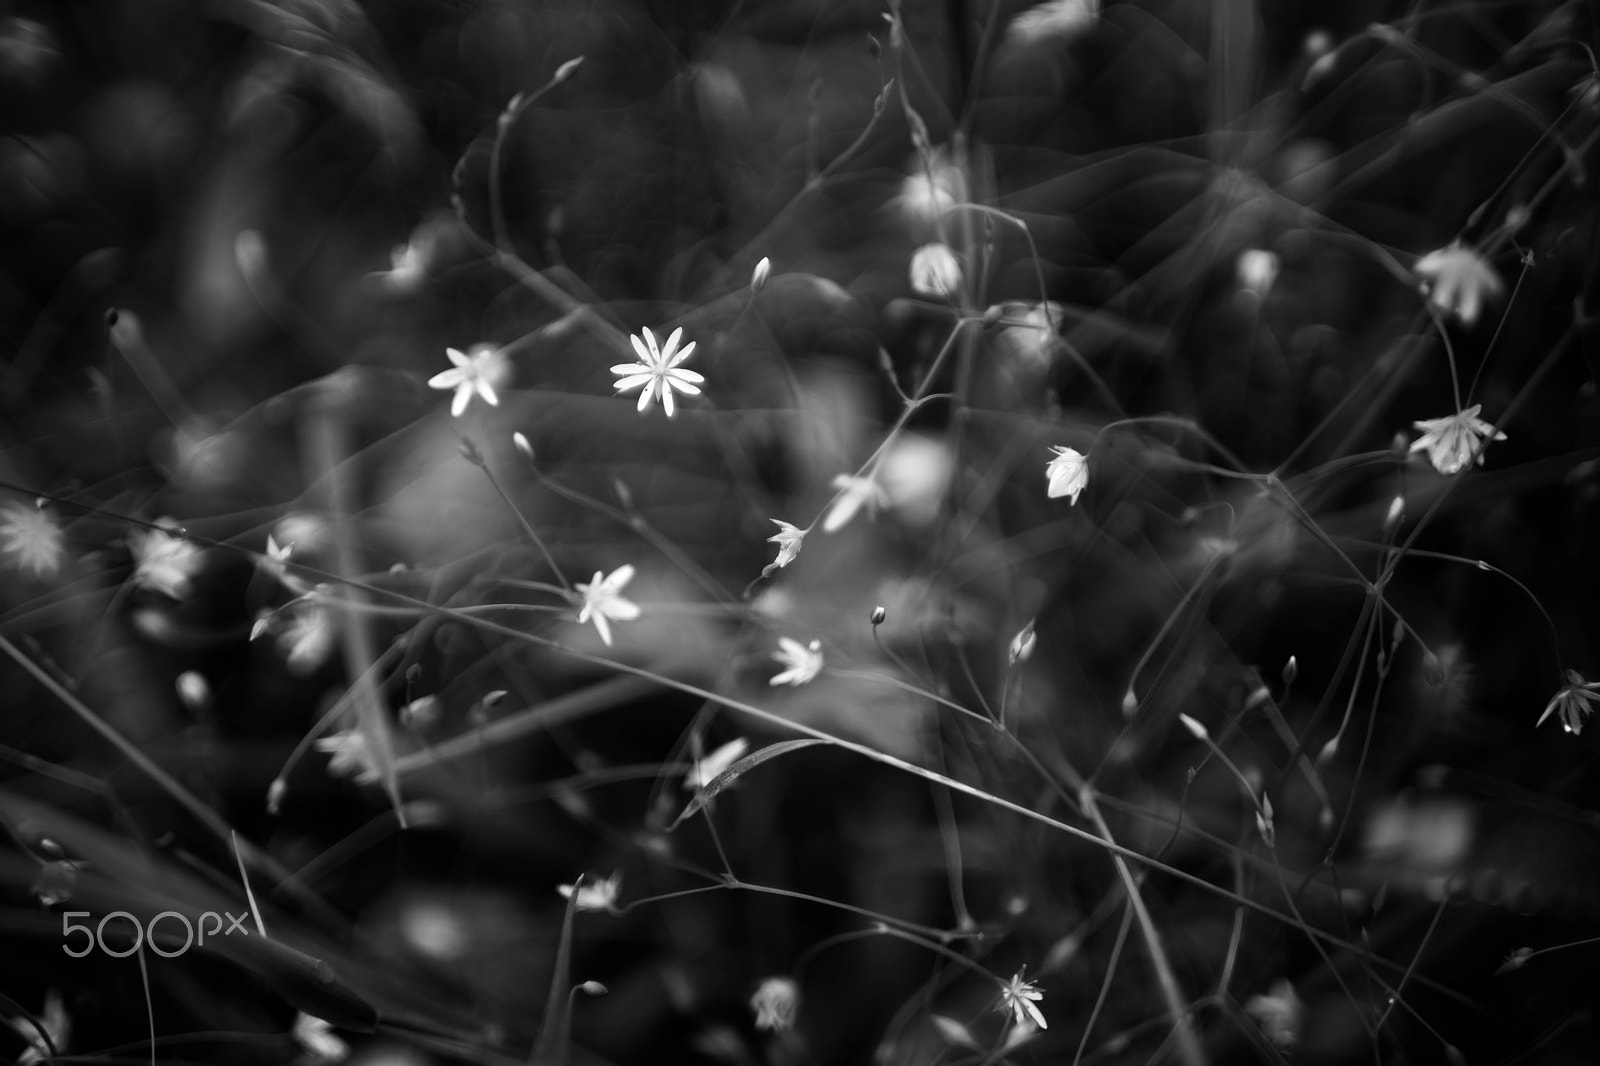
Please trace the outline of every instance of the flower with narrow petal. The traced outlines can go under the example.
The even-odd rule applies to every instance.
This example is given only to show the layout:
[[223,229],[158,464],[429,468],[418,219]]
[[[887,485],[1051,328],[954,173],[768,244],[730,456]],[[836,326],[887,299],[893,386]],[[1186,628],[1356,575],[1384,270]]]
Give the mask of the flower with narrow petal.
[[507,367],[506,360],[501,350],[489,345],[478,345],[469,354],[448,347],[446,354],[453,366],[429,379],[428,386],[435,389],[454,389],[454,395],[451,406],[451,416],[458,417],[465,411],[474,393],[491,406],[499,405],[495,385],[503,380]]
[[1282,1051],[1292,1049],[1297,1040],[1303,1017],[1305,1006],[1296,993],[1290,981],[1281,977],[1273,986],[1269,994],[1252,996],[1244,1005],[1245,1012],[1253,1017],[1269,1040]]
[[705,788],[716,778],[746,754],[750,745],[746,738],[739,737],[722,745],[703,758],[695,761],[684,778],[683,786],[686,790],[697,791]]
[[317,750],[331,756],[327,769],[331,777],[353,777],[357,784],[372,784],[381,779],[381,773],[378,764],[364,733],[359,730],[347,730],[316,741],[315,746]]
[[774,976],[763,979],[750,999],[750,1006],[755,1015],[755,1025],[758,1030],[782,1032],[792,1029],[798,1014],[801,999],[799,986],[792,979],[782,976]]
[[62,531],[53,518],[40,507],[11,502],[0,508],[0,555],[9,557],[18,570],[30,570],[36,578],[51,578],[60,570],[65,553]]
[[635,569],[631,564],[627,564],[606,575],[597,570],[591,582],[575,584],[575,588],[582,596],[582,604],[577,620],[580,626],[592,620],[604,643],[610,647],[612,643],[609,621],[632,621],[640,616],[640,607],[622,596],[621,592],[635,576]]
[[771,567],[782,568],[793,562],[800,552],[806,531],[781,520],[771,519],[779,528],[779,532],[766,540],[778,544],[778,553]]
[[923,296],[933,298],[950,298],[957,294],[962,280],[962,270],[958,259],[949,247],[941,243],[930,243],[919,247],[912,256],[910,267],[910,281],[913,291]]
[[659,392],[660,402],[669,419],[675,416],[674,390],[690,395],[699,395],[704,376],[680,367],[693,353],[697,342],[691,342],[679,349],[684,330],[679,326],[669,336],[664,347],[659,347],[653,332],[647,326],[641,329],[643,336],[631,335],[630,340],[639,359],[637,363],[612,365],[609,372],[619,376],[613,388],[619,393],[642,387],[637,409],[641,413]]
[[1046,470],[1048,481],[1047,498],[1070,497],[1070,504],[1075,505],[1087,485],[1089,478],[1087,456],[1070,447],[1053,446],[1049,449],[1056,455],[1047,463]]
[[1016,1024],[1020,1026],[1031,1024],[1041,1029],[1047,1028],[1047,1022],[1037,1004],[1043,998],[1043,994],[1034,983],[1024,980],[1025,967],[1006,982],[1002,983],[1000,999],[996,1009],[1002,1012],[1011,1011]]
[[818,676],[825,663],[820,648],[820,640],[812,640],[807,646],[787,637],[779,637],[778,641],[780,649],[773,653],[773,658],[786,669],[769,680],[769,686],[789,685],[795,687],[808,683]]
[[338,633],[333,612],[326,601],[321,587],[280,611],[284,624],[277,634],[277,646],[285,657],[285,663],[290,673],[297,677],[305,677],[316,671],[328,658],[334,650]]
[[1506,440],[1506,435],[1494,426],[1476,417],[1482,406],[1475,404],[1453,415],[1437,419],[1414,421],[1413,426],[1423,434],[1409,447],[1411,452],[1426,450],[1430,462],[1440,474],[1453,475],[1469,465],[1476,451],[1476,461],[1480,466],[1484,463],[1487,440]]
[[1585,719],[1600,703],[1600,682],[1586,682],[1583,676],[1576,671],[1568,669],[1566,673],[1567,682],[1548,703],[1536,724],[1535,729],[1554,713],[1559,717],[1566,732],[1575,735],[1581,733]]
[[172,519],[162,518],[155,525],[160,528],[132,532],[129,543],[136,564],[132,578],[136,586],[150,589],[180,601],[188,594],[200,557],[199,549],[179,533],[169,530],[173,526]]
[[562,897],[573,901],[576,911],[587,911],[616,912],[620,890],[621,876],[620,871],[614,871],[610,877],[592,881],[582,878],[572,884],[563,884],[556,887]]
[[298,1014],[293,1026],[293,1036],[311,1061],[322,1063],[335,1063],[343,1061],[351,1053],[348,1044],[332,1032],[332,1026],[328,1021],[302,1012]]
[[1049,38],[1071,39],[1093,24],[1098,15],[1101,0],[1048,0],[1018,14],[1007,29],[1007,38],[1025,44]]
[[1498,274],[1485,258],[1475,250],[1455,242],[1447,247],[1430,252],[1419,260],[1414,267],[1422,288],[1434,306],[1442,312],[1455,315],[1464,325],[1473,326],[1485,302],[1500,295],[1505,287]]
[[823,532],[832,533],[846,525],[864,505],[867,509],[870,517],[880,507],[888,504],[888,495],[885,489],[871,477],[859,477],[840,474],[833,479],[832,486],[838,493],[823,522]]

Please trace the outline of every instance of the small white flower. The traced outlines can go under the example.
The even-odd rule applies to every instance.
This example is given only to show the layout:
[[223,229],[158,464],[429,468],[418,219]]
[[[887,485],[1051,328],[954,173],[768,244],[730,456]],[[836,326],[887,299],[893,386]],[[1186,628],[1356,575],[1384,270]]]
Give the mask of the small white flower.
[[705,788],[717,777],[746,754],[750,745],[747,739],[740,737],[721,745],[707,756],[696,761],[685,776],[683,786],[686,790],[697,791]]
[[820,648],[820,640],[812,640],[807,646],[787,637],[779,637],[778,642],[781,650],[773,653],[773,658],[786,669],[769,680],[769,686],[789,685],[795,687],[808,683],[817,677],[825,664]]
[[864,505],[868,508],[869,518],[878,508],[887,504],[888,496],[884,488],[871,477],[858,477],[847,475],[837,475],[832,482],[832,487],[839,493],[829,509],[822,526],[823,533],[833,533],[847,524]]
[[474,393],[491,406],[497,405],[499,400],[494,385],[503,382],[509,367],[506,359],[500,350],[490,345],[477,345],[470,354],[448,347],[446,354],[454,367],[434,375],[427,383],[430,388],[455,390],[450,412],[453,417],[459,417],[466,409]]
[[1070,497],[1070,504],[1075,505],[1087,485],[1089,478],[1087,456],[1069,447],[1052,446],[1050,450],[1056,455],[1047,463],[1046,472],[1048,481],[1047,498]]
[[630,340],[639,359],[638,363],[613,365],[610,369],[611,373],[619,376],[613,388],[619,393],[642,387],[637,410],[642,413],[658,392],[663,409],[669,418],[675,416],[674,390],[690,395],[700,395],[699,385],[705,382],[703,375],[680,368],[694,351],[696,342],[677,348],[683,336],[683,327],[676,328],[668,338],[664,347],[658,347],[656,338],[648,327],[643,327],[643,340],[637,335],[630,335]]
[[293,1036],[308,1056],[315,1061],[327,1063],[338,1063],[348,1057],[350,1050],[346,1042],[333,1033],[330,1023],[320,1018],[301,1012],[297,1016],[293,1026]]
[[925,165],[918,158],[916,170],[905,178],[893,203],[912,232],[920,236],[934,234],[945,217],[965,197],[966,179],[960,168],[950,161],[950,150],[943,145],[932,149],[929,163]]
[[1008,39],[1023,43],[1030,43],[1052,37],[1067,39],[1076,35],[1093,24],[1098,15],[1100,0],[1048,0],[1016,15],[1007,31]]
[[771,519],[779,528],[779,532],[766,540],[778,544],[778,553],[772,565],[777,568],[782,568],[793,562],[800,552],[806,531],[781,520]]
[[614,872],[609,878],[590,881],[585,878],[571,884],[563,884],[556,887],[562,898],[573,899],[576,892],[575,908],[580,911],[594,911],[615,912],[620,891],[621,872]]
[[356,783],[364,785],[377,782],[382,776],[364,732],[350,729],[316,741],[315,746],[318,751],[331,755],[327,770],[331,777],[353,777]]
[[1414,266],[1422,289],[1441,312],[1456,315],[1464,325],[1473,326],[1485,302],[1500,295],[1505,287],[1498,274],[1485,258],[1475,250],[1456,243],[1426,254]]
[[801,1000],[799,987],[792,979],[782,976],[765,978],[758,986],[750,1001],[751,1008],[756,1015],[755,1025],[758,1030],[782,1032],[792,1029],[798,1014]]
[[1280,978],[1273,986],[1269,994],[1252,996],[1245,1004],[1244,1010],[1255,1019],[1268,1039],[1281,1050],[1290,1050],[1296,1043],[1304,1012],[1304,1004],[1297,995],[1291,982]]
[[1017,1026],[1035,1025],[1040,1029],[1047,1029],[1047,1021],[1036,1004],[1043,999],[1043,994],[1034,983],[1024,980],[1025,967],[1001,986],[1001,996],[996,1009],[1002,1012],[1011,1011]]
[[1478,465],[1484,464],[1486,447],[1482,442],[1488,440],[1506,440],[1506,434],[1497,430],[1494,426],[1476,417],[1482,406],[1475,404],[1451,416],[1437,419],[1416,421],[1412,425],[1423,433],[1410,447],[1411,452],[1426,450],[1430,462],[1438,472],[1447,476],[1455,474],[1468,465],[1476,450]]
[[48,1044],[31,1020],[21,1017],[8,1018],[8,1023],[28,1044],[16,1060],[17,1066],[31,1066],[49,1061],[52,1043],[57,1054],[63,1052],[70,1037],[71,1023],[58,990],[52,989],[47,993],[40,1021],[49,1039]]
[[136,564],[132,579],[135,585],[153,590],[176,600],[182,599],[188,594],[200,556],[199,550],[182,536],[167,532],[167,527],[173,524],[170,518],[162,518],[155,524],[163,528],[136,531],[131,534],[129,543]]
[[575,587],[584,599],[577,620],[580,626],[592,620],[604,643],[609,647],[612,643],[609,621],[630,621],[638,618],[641,612],[639,606],[624,598],[621,593],[635,575],[635,568],[629,563],[606,575],[597,569],[591,583],[578,583]]
[[308,676],[320,667],[333,652],[338,634],[333,613],[320,594],[315,592],[284,608],[280,615],[285,620],[277,635],[277,646],[283,654],[290,673],[298,677]]
[[923,296],[933,298],[949,298],[957,295],[962,279],[961,266],[953,251],[943,243],[930,243],[919,247],[912,256],[910,267],[910,283],[913,291]]
[[1548,703],[1535,725],[1535,729],[1553,714],[1557,714],[1562,722],[1565,732],[1575,735],[1580,734],[1586,718],[1600,703],[1600,682],[1586,682],[1583,676],[1574,670],[1568,669],[1566,673],[1567,682]]
[[39,507],[12,501],[0,508],[0,555],[9,556],[17,570],[30,570],[36,578],[51,578],[59,571],[65,554],[62,531],[52,517]]
[[1064,307],[1053,300],[1043,303],[1031,305],[1013,305],[1008,308],[997,338],[1001,346],[1015,358],[1036,370],[1047,369],[1060,342],[1058,330],[1064,319]]

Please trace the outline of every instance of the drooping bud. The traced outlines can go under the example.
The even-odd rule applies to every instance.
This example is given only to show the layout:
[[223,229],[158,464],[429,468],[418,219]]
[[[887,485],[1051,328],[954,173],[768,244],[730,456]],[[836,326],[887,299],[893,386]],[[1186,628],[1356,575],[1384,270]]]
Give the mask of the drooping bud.
[[870,617],[871,623],[875,627],[883,624],[886,619],[887,612],[885,607],[880,605],[874,607]]
[[758,295],[765,286],[770,275],[771,265],[769,257],[763,257],[756,265],[753,271],[750,283],[750,290],[752,295]]

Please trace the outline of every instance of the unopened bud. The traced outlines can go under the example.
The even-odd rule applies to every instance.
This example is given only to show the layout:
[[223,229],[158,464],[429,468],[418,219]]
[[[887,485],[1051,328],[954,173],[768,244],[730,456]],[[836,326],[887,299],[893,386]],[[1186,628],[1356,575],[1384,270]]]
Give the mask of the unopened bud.
[[561,84],[570,78],[578,69],[584,61],[585,57],[580,55],[564,62],[557,69],[552,79],[552,84]]
[[405,676],[407,684],[414,685],[421,679],[422,671],[420,664],[414,663],[407,667]]
[[1210,737],[1207,728],[1196,719],[1184,713],[1180,713],[1178,717],[1180,722],[1196,739],[1205,740]]
[[441,712],[441,704],[436,695],[427,695],[411,702],[401,709],[399,718],[401,726],[414,731],[426,731],[438,722]]
[[887,615],[886,608],[880,605],[873,608],[870,618],[872,626],[878,626],[884,623]]
[[1285,663],[1281,675],[1283,680],[1286,685],[1292,685],[1296,680],[1298,676],[1298,665],[1296,656],[1292,654]]
[[769,257],[763,257],[756,265],[753,271],[750,283],[750,290],[753,295],[759,294],[766,285],[771,269],[771,265]]
[[1009,655],[1009,660],[1012,665],[1027,661],[1033,653],[1036,643],[1036,634],[1034,620],[1030,620],[1014,637],[1010,644]]
[[512,437],[515,448],[530,464],[535,460],[535,453],[530,441],[524,434],[519,431],[513,433]]
[[1124,694],[1121,705],[1121,711],[1125,718],[1130,719],[1137,713],[1138,707],[1138,700],[1131,686]]
[[598,981],[589,980],[580,984],[578,988],[585,993],[591,996],[601,996],[609,994],[606,986]]
[[1405,501],[1403,495],[1396,495],[1391,502],[1386,515],[1383,526],[1385,532],[1392,530],[1403,515]]
[[211,695],[209,687],[204,677],[196,671],[185,671],[176,678],[175,686],[180,699],[191,712],[199,714],[209,710],[211,702]]
[[267,795],[266,807],[269,814],[276,816],[280,811],[282,802],[286,793],[286,782],[281,778],[275,778],[270,784]]

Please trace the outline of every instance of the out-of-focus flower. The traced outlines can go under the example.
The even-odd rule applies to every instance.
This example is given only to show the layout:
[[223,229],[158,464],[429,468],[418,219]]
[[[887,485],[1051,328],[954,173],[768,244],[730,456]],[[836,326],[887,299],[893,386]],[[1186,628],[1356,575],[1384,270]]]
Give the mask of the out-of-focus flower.
[[923,296],[933,298],[950,298],[958,292],[962,279],[961,266],[953,251],[943,243],[930,243],[921,246],[913,254],[910,265],[910,283],[913,291]]
[[1566,673],[1567,682],[1548,703],[1536,724],[1535,729],[1554,713],[1559,717],[1566,732],[1575,735],[1580,734],[1586,718],[1600,702],[1600,682],[1586,682],[1583,676],[1570,668]]
[[1012,21],[1007,31],[1008,39],[1023,43],[1030,43],[1050,38],[1069,39],[1093,25],[1099,14],[1100,0],[1048,0],[1018,14]]
[[1089,478],[1087,456],[1069,447],[1053,446],[1049,449],[1056,455],[1047,463],[1046,470],[1048,481],[1047,498],[1070,497],[1070,504],[1075,505],[1088,483]]
[[310,1059],[322,1063],[338,1063],[349,1056],[350,1050],[346,1042],[332,1032],[332,1025],[323,1019],[302,1012],[298,1014],[293,1026],[293,1036]]
[[946,215],[959,203],[966,199],[966,180],[962,170],[952,162],[949,147],[939,146],[931,151],[926,165],[918,156],[915,170],[903,180],[900,191],[893,202],[913,234],[922,237],[934,235]]
[[1000,346],[1021,362],[1037,370],[1049,368],[1053,352],[1059,343],[1058,329],[1063,320],[1064,307],[1053,300],[1034,305],[1012,304],[1003,309],[1004,315],[996,339]]
[[17,1066],[31,1066],[51,1060],[52,1052],[59,1054],[65,1050],[71,1031],[71,1023],[58,990],[50,989],[46,996],[42,1015],[38,1020],[44,1031],[42,1035],[33,1021],[23,1017],[8,1018],[8,1024],[27,1041],[27,1046],[16,1060]]
[[175,600],[182,600],[190,590],[194,573],[200,561],[200,550],[176,531],[169,532],[175,525],[169,517],[157,520],[158,529],[133,531],[128,541],[136,564],[132,578],[135,585],[161,593]]
[[844,527],[864,505],[868,508],[869,517],[888,502],[887,494],[874,478],[839,475],[832,480],[832,486],[839,494],[830,507],[823,521],[823,532],[832,533]]
[[682,327],[676,328],[669,336],[664,347],[659,347],[653,332],[646,326],[641,331],[644,336],[630,335],[630,340],[639,359],[637,363],[613,365],[610,369],[611,373],[619,376],[613,388],[620,393],[643,387],[636,410],[643,412],[657,392],[662,406],[669,419],[675,416],[674,390],[690,395],[699,395],[705,377],[693,371],[681,369],[681,364],[693,354],[697,341],[678,348],[684,333]]
[[609,647],[612,643],[609,621],[630,621],[638,618],[641,612],[638,605],[624,598],[621,593],[635,575],[635,568],[629,563],[606,575],[597,569],[591,583],[579,583],[574,586],[584,599],[577,620],[580,626],[592,620],[604,643]]
[[773,976],[765,979],[759,984],[750,1001],[750,1006],[755,1015],[755,1025],[758,1030],[783,1032],[792,1029],[799,1011],[801,998],[799,986],[792,979],[782,976]]
[[315,744],[316,749],[331,756],[327,769],[331,777],[353,777],[356,783],[364,785],[376,783],[382,775],[365,734],[359,730],[348,730],[318,740]]
[[1486,301],[1499,296],[1505,287],[1498,274],[1485,258],[1475,250],[1455,242],[1447,247],[1430,252],[1419,260],[1414,267],[1423,291],[1441,312],[1455,315],[1464,325],[1471,326],[1475,323]]
[[1280,273],[1280,259],[1274,252],[1253,247],[1241,253],[1236,263],[1236,276],[1240,287],[1264,299],[1270,291]]
[[315,591],[287,606],[274,617],[283,619],[276,640],[290,673],[298,677],[308,676],[320,667],[333,652],[338,634],[334,615],[321,592]]
[[620,890],[621,872],[614,872],[610,877],[596,880],[580,879],[573,884],[563,884],[556,887],[562,897],[574,901],[575,908],[580,911],[616,912]]
[[769,686],[789,685],[795,687],[811,682],[820,672],[825,664],[820,648],[820,640],[812,640],[807,646],[789,637],[778,637],[779,650],[773,653],[773,658],[786,669],[769,680]]
[[903,519],[915,526],[927,526],[937,518],[955,470],[955,457],[945,441],[919,433],[901,433],[886,451],[877,472],[877,479],[882,486],[889,503]]
[[63,532],[51,516],[41,508],[12,501],[0,508],[0,555],[7,556],[18,571],[28,570],[37,578],[51,578],[60,570],[65,553]]
[[211,705],[211,691],[209,685],[203,675],[193,670],[180,673],[175,681],[175,688],[181,701],[191,712],[199,714],[209,710]]
[[455,391],[451,406],[451,416],[458,417],[464,412],[475,394],[492,407],[499,403],[495,385],[503,384],[509,370],[509,362],[501,349],[485,344],[480,344],[467,353],[448,347],[446,353],[453,367],[433,376],[427,383],[430,388]]
[[1469,464],[1475,451],[1478,465],[1485,463],[1486,440],[1506,440],[1506,434],[1497,430],[1494,426],[1476,417],[1482,406],[1475,404],[1457,413],[1443,418],[1417,421],[1412,425],[1423,434],[1409,447],[1411,452],[1426,450],[1430,462],[1440,474],[1454,475]]
[[771,519],[779,528],[779,532],[766,540],[778,544],[778,553],[772,565],[776,568],[783,568],[793,562],[800,552],[806,531],[781,520]]
[[705,788],[717,777],[748,752],[749,744],[747,739],[740,737],[721,745],[707,756],[696,761],[684,778],[683,787],[688,790],[697,791]]
[[1304,1013],[1304,1005],[1287,979],[1279,978],[1268,994],[1252,996],[1245,1004],[1245,1011],[1255,1020],[1269,1040],[1280,1050],[1290,1050],[1296,1045]]
[[1018,1026],[1032,1024],[1041,1029],[1047,1028],[1047,1022],[1037,1004],[1043,998],[1043,994],[1034,983],[1024,980],[1025,967],[1001,985],[1001,994],[996,1009],[1002,1012],[1009,1010]]
[[78,864],[69,860],[59,859],[45,863],[29,890],[39,901],[42,907],[48,908],[58,903],[70,901],[76,892],[78,872]]

